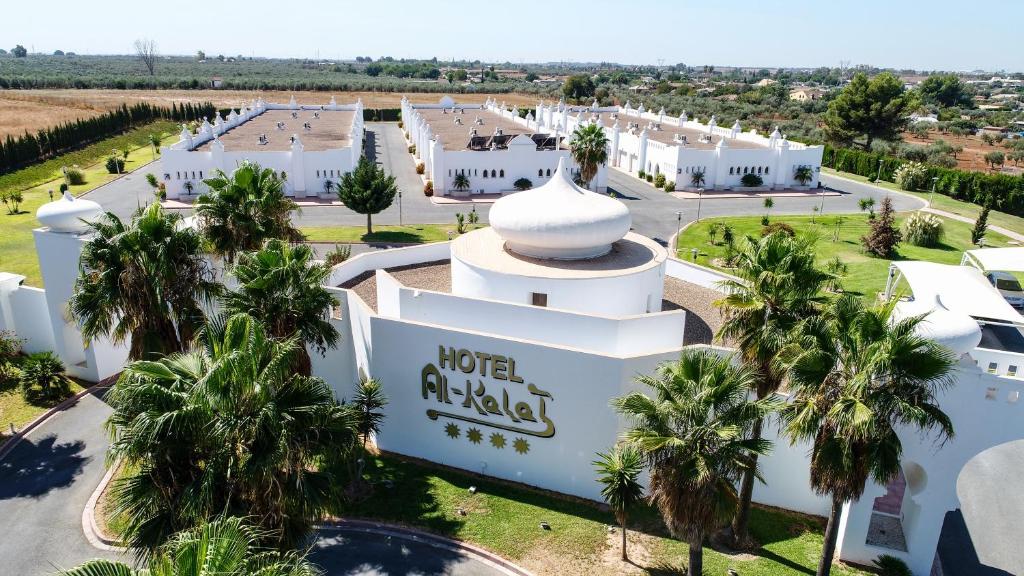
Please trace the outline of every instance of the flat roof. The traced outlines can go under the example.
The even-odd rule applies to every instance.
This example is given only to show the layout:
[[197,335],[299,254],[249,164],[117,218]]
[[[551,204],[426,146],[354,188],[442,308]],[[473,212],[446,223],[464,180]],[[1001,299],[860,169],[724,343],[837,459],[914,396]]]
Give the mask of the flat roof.
[[987,319],[1020,325],[1024,325],[1024,319],[984,277],[980,271],[974,267],[950,265],[923,261],[894,261],[889,265],[899,270],[913,293],[914,300],[930,303],[937,299],[946,309],[962,313],[977,319]]
[[[700,141],[700,137],[706,135],[705,131],[681,127],[666,122],[661,124],[660,130],[648,129],[648,138],[657,142],[675,146],[680,144],[673,139],[678,134],[685,136],[687,140],[687,148],[707,150],[714,149],[717,143],[724,138],[720,136],[713,136],[710,143]],[[635,130],[637,135],[650,124],[658,124],[652,120],[633,115],[628,115],[621,111],[617,112],[602,112],[597,114],[601,119],[603,125],[609,127],[618,121],[621,132],[627,132],[630,124],[639,124],[639,129]],[[767,147],[737,139],[728,139],[727,147],[741,149],[763,149]],[[588,113],[584,112],[584,117],[589,117]]]
[[1004,248],[990,248],[970,250],[966,251],[966,255],[980,266],[980,270],[989,271],[1024,272],[1024,247],[1008,247]]
[[[492,136],[497,128],[501,128],[503,134],[513,136],[521,134],[531,135],[534,131],[513,121],[489,110],[478,108],[459,108],[456,113],[449,109],[429,108],[418,108],[412,106],[429,125],[432,132],[441,142],[444,150],[453,151],[468,150],[472,130],[476,129],[478,136],[487,137]],[[456,119],[460,120],[462,124],[456,124]],[[478,118],[483,124],[477,124]]]
[[[267,110],[262,113],[220,135],[219,139],[227,151],[249,150],[254,151],[287,151],[291,149],[290,136],[297,135],[306,151],[319,151],[342,148],[350,146],[349,135],[353,123],[355,112],[350,110]],[[208,151],[213,141],[211,139],[194,150]],[[258,137],[264,133],[268,140],[267,144],[261,144]],[[310,131],[303,128],[306,121],[311,125]],[[278,129],[278,122],[284,122],[284,130]],[[298,118],[292,118],[292,112],[297,113]],[[318,119],[313,114],[320,114]]]

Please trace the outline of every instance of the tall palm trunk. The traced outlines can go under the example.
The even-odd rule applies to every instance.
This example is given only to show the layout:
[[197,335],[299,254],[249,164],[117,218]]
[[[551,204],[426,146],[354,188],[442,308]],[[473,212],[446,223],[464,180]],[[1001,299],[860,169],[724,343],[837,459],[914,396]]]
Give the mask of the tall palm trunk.
[[[737,511],[732,524],[733,545],[737,548],[741,547],[749,540],[748,528],[757,461],[758,456],[755,452],[748,455],[750,459],[750,467],[744,471],[741,483]],[[760,440],[762,436],[763,419],[758,419],[753,423],[751,434],[752,440]]]
[[693,576],[703,576],[703,532],[689,540],[689,564],[688,575]]
[[625,510],[619,517],[621,527],[622,539],[621,559],[624,561],[628,561],[627,550],[626,517]]
[[825,537],[822,555],[817,569],[816,576],[829,576],[836,546],[844,501],[838,497],[833,496],[831,509],[825,533]]

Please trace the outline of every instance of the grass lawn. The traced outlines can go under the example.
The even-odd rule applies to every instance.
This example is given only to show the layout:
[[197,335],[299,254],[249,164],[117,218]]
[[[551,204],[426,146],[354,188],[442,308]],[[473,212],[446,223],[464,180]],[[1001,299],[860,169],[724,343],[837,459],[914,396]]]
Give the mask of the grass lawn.
[[[812,234],[818,236],[817,249],[819,262],[823,264],[834,257],[839,257],[848,267],[848,273],[842,284],[847,291],[872,296],[884,289],[890,260],[867,255],[862,249],[859,238],[868,233],[869,225],[865,214],[817,217],[813,223],[811,216],[773,216],[771,222],[787,222],[800,234]],[[679,258],[692,261],[692,248],[698,248],[697,263],[716,268],[712,261],[725,255],[726,248],[719,232],[714,246],[709,241],[708,230],[713,222],[726,222],[731,226],[737,239],[745,235],[760,237],[761,221],[760,216],[707,219],[690,226],[680,235],[678,243]],[[972,248],[969,235],[973,225],[943,218],[945,233],[944,241],[937,248],[921,248],[904,242],[899,246],[897,260],[923,260],[949,264],[959,264],[964,250]],[[989,230],[985,237],[987,246],[996,247],[1006,246],[1009,238]],[[837,222],[841,218],[838,241],[832,241]],[[901,223],[906,214],[900,214],[897,221]]]
[[[981,207],[975,204],[954,199],[944,195],[936,193],[933,198],[932,208],[976,219],[981,211]],[[988,221],[990,225],[999,226],[1012,231],[1024,234],[1024,218],[993,210],[989,214]],[[930,194],[926,192],[909,192],[901,190],[896,184],[885,181],[871,183],[873,184],[891,190],[913,195],[927,201]],[[823,167],[823,172],[861,182],[868,183],[868,178],[850,173],[840,172],[833,169]]]
[[[449,240],[449,233],[455,234],[456,225],[434,224],[422,224],[403,226],[374,226],[373,234],[367,234],[365,226],[304,227],[300,229],[310,242],[367,243],[373,242],[388,243],[403,243],[418,244],[445,241]],[[467,229],[471,230],[480,227],[467,225]]]
[[[388,455],[370,459],[364,476],[374,485],[371,497],[347,508],[339,516],[380,521],[412,527],[475,544],[511,560],[540,575],[553,574],[599,576],[625,574],[678,574],[688,561],[688,546],[669,537],[657,512],[645,505],[630,513],[629,554],[634,564],[623,564],[619,559],[620,533],[609,533],[608,525],[617,525],[612,514],[597,507],[594,503],[563,497],[453,470]],[[730,555],[705,547],[705,573],[725,575],[728,568],[734,568],[744,576],[778,576],[802,573],[813,574],[823,543],[824,519],[756,506],[752,512],[750,530],[762,547],[754,552]],[[105,491],[97,505],[100,525],[116,536],[125,522],[112,515],[109,494]],[[836,565],[832,572],[838,576],[864,575],[868,573],[845,565]],[[552,530],[541,530],[541,521],[548,522]],[[468,491],[470,485],[478,488],[475,495]]]
[[[20,386],[15,381],[7,384],[0,383],[0,443],[9,436],[11,424],[18,429],[30,422],[48,409],[60,403],[64,399],[34,403],[29,403],[23,396]],[[84,390],[83,385],[74,379],[70,379],[71,396]],[[23,356],[14,361],[19,364],[26,358]]]
[[56,197],[59,193],[59,185],[62,181],[60,169],[66,157],[68,164],[78,163],[85,173],[86,184],[69,188],[76,197],[114,179],[118,175],[108,174],[103,164],[112,148],[131,150],[125,167],[126,171],[133,171],[152,161],[153,155],[148,139],[150,134],[157,133],[166,138],[176,133],[176,125],[170,122],[157,122],[105,140],[59,158],[0,177],[0,189],[23,189],[24,200],[17,215],[10,215],[5,208],[0,208],[0,271],[25,275],[25,285],[42,287],[43,283],[39,268],[32,231],[40,225],[34,215],[39,206],[50,201],[48,191],[52,189]]

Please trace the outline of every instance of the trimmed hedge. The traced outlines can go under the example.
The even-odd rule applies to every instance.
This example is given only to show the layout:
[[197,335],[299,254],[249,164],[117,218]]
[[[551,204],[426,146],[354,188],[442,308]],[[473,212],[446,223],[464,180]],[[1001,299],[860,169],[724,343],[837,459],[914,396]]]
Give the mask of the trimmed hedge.
[[[994,209],[1018,216],[1024,216],[1024,177],[945,168],[926,164],[926,174],[924,181],[930,184],[933,177],[938,177],[936,184],[936,192],[960,200],[982,205],[991,200]],[[852,149],[836,148],[826,145],[824,150],[823,165],[842,171],[868,177],[877,177],[881,165],[881,180],[893,181],[895,171],[907,161],[885,155]]]
[[397,122],[401,120],[401,109],[397,108],[376,109],[368,108],[364,108],[363,113],[363,117],[364,121]]

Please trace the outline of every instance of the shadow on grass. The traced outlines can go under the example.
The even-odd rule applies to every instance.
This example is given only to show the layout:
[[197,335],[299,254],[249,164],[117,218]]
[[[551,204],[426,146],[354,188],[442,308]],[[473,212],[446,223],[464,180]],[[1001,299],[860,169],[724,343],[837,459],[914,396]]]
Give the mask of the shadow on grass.
[[362,234],[361,241],[368,243],[407,243],[420,244],[426,242],[420,234],[402,231],[379,231],[368,234]]

